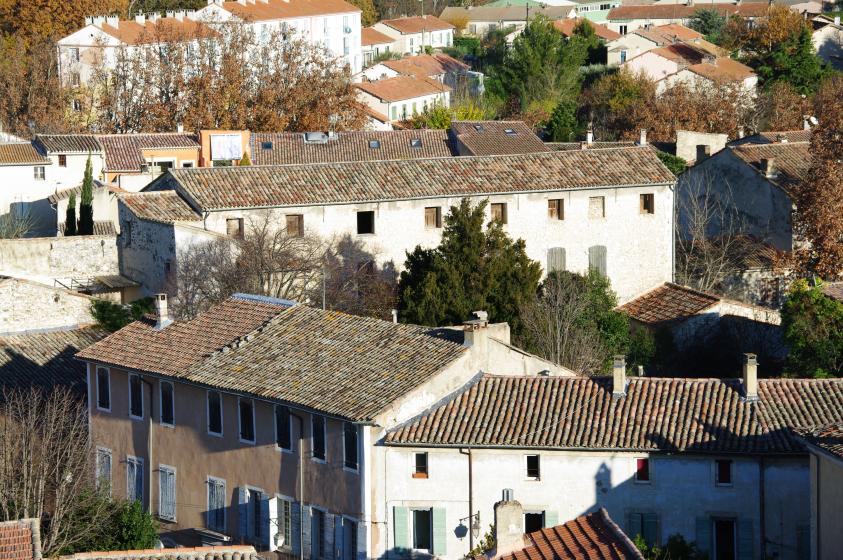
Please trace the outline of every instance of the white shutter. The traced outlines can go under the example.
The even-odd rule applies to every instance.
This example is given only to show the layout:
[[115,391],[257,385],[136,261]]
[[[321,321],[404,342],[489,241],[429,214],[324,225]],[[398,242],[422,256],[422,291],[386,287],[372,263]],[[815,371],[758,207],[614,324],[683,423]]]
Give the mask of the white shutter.
[[[265,497],[268,522],[268,530],[266,530],[268,551],[277,551],[276,538],[277,533],[283,535],[283,528],[280,523],[284,522],[279,513],[281,506],[279,498]],[[284,544],[288,546],[289,542]]]

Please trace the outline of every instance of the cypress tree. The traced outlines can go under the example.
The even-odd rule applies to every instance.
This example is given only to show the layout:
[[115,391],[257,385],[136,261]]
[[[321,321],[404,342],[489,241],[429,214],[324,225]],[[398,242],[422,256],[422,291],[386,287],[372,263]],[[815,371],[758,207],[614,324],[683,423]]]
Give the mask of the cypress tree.
[[64,236],[72,236],[77,234],[76,211],[76,199],[75,192],[71,192],[68,201],[68,205],[66,211]]
[[90,154],[87,160],[81,192],[79,226],[79,235],[93,235],[93,183],[91,159]]

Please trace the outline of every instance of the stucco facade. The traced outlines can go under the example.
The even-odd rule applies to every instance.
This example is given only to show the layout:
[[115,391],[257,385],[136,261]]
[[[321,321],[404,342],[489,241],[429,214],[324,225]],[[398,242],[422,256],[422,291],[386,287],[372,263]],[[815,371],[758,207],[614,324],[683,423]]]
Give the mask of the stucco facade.
[[812,446],[810,465],[811,489],[810,495],[811,505],[811,532],[812,552],[811,559],[816,560],[831,560],[839,557],[843,546],[843,512],[840,507],[843,502],[843,459]]

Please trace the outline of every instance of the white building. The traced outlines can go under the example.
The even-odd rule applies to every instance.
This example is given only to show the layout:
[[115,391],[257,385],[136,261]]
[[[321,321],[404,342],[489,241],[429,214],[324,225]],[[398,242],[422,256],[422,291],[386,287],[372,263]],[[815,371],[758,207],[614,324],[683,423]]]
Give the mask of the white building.
[[402,75],[433,79],[448,86],[452,90],[476,93],[483,90],[484,77],[483,73],[471,71],[470,66],[444,53],[422,54],[410,56],[395,60],[387,60],[371,65],[355,77],[355,81],[374,81],[386,78],[391,78]]
[[[669,24],[676,24],[687,25],[698,10],[703,9],[702,5],[694,5],[694,1],[690,0],[684,3],[626,4],[613,8],[608,12],[607,21],[607,27],[623,35],[649,25],[658,26]],[[757,18],[766,16],[769,8],[769,2],[740,2],[734,3],[717,2],[704,4],[704,9],[715,10],[727,17],[735,15],[751,20]]]
[[430,15],[414,16],[388,20],[383,20],[373,25],[372,29],[394,39],[390,50],[404,54],[414,54],[423,53],[426,47],[437,49],[453,46],[453,35],[455,27],[446,21]]
[[467,22],[463,33],[472,36],[483,37],[492,31],[513,27],[517,31],[523,30],[526,25],[527,19],[542,15],[551,20],[556,20],[577,17],[577,4],[568,0],[561,0],[555,5],[549,5],[544,7],[508,6],[478,6],[462,7],[452,6],[446,7],[440,15],[442,20],[454,22]]
[[450,107],[450,87],[433,79],[425,77],[399,75],[395,77],[380,79],[374,81],[355,84],[360,101],[378,114],[386,116],[390,123],[408,119],[438,105],[446,107]]
[[678,41],[684,42],[704,39],[703,35],[683,25],[677,24],[667,24],[658,26],[647,25],[613,39],[607,42],[607,64],[612,65],[619,65],[639,55],[659,47],[666,46]]
[[813,44],[818,56],[838,70],[843,69],[843,26],[841,26],[840,17],[836,16],[832,19],[822,15],[813,18],[810,22],[813,28],[812,39]]
[[392,52],[394,40],[391,36],[382,33],[371,27],[366,27],[361,30],[361,51],[363,55],[363,64],[364,68],[369,66],[374,63],[377,58],[388,53]]

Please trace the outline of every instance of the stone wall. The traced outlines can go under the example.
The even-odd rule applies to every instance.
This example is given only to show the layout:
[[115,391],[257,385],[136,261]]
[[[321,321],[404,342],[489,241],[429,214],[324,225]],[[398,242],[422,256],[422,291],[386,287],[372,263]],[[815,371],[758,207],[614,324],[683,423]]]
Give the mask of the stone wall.
[[95,323],[90,310],[93,298],[86,295],[25,280],[13,278],[0,279],[0,334],[49,329],[73,327]]
[[116,236],[90,236],[50,237],[0,240],[0,273],[11,276],[39,277],[45,279],[58,279],[62,281],[73,279],[89,278],[94,276],[119,274],[118,255]]

